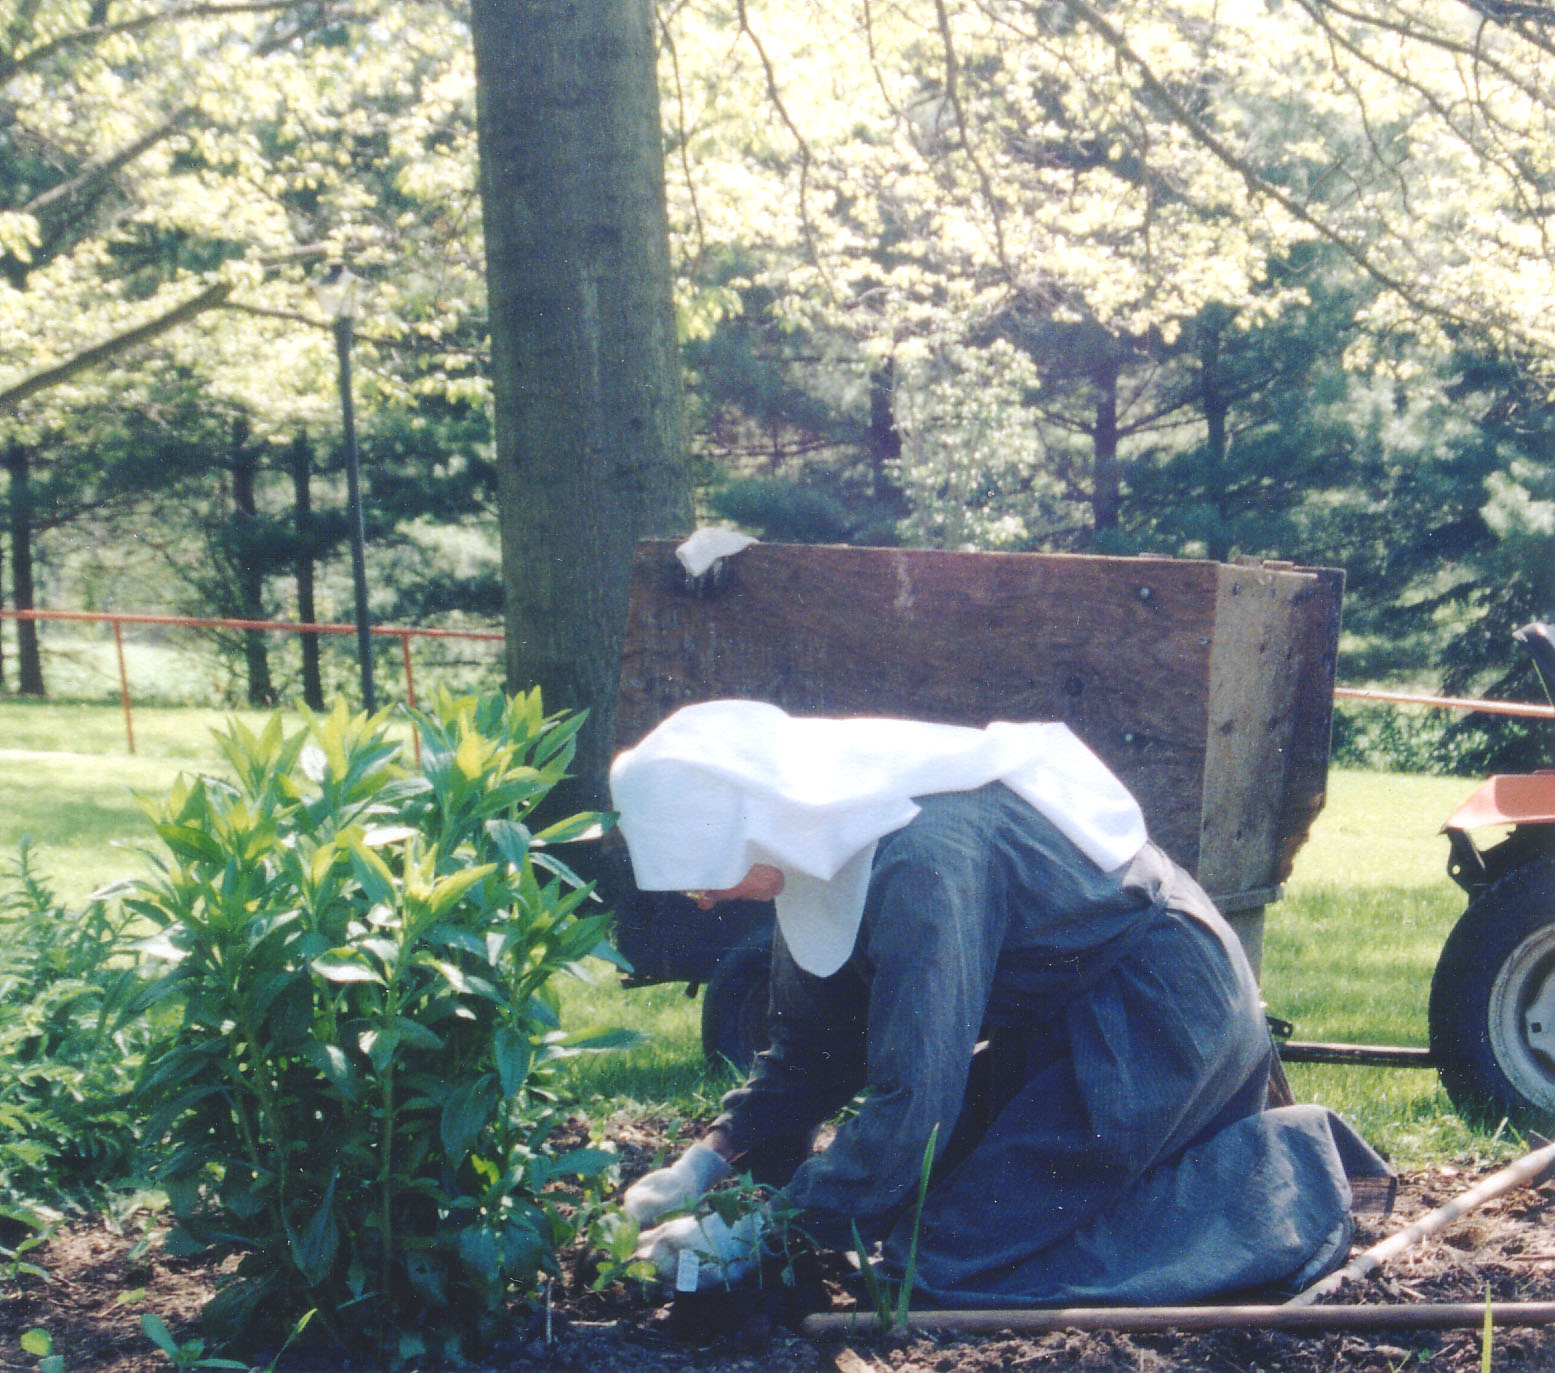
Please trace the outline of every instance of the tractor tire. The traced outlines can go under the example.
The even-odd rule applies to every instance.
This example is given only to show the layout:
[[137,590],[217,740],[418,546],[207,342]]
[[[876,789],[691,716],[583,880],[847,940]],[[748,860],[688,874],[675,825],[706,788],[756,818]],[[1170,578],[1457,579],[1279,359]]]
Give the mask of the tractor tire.
[[736,946],[719,961],[705,988],[701,1014],[701,1032],[704,1055],[713,1063],[726,1060],[741,1073],[749,1071],[757,1054],[768,1045],[767,1026],[770,974],[771,941],[769,936]]
[[1545,859],[1512,870],[1474,899],[1447,939],[1433,976],[1428,1013],[1431,1051],[1442,1082],[1456,1108],[1467,1118],[1494,1125],[1503,1120],[1520,1127],[1549,1131],[1555,1122],[1555,861]]

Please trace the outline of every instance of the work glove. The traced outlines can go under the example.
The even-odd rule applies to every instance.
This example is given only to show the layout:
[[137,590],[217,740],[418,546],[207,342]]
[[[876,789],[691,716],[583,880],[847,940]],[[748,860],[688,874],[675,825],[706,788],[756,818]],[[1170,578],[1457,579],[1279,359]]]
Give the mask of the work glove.
[[689,1147],[673,1165],[648,1174],[627,1188],[622,1199],[622,1211],[640,1226],[670,1211],[689,1208],[712,1187],[733,1173],[733,1167],[708,1145],[697,1143]]
[[755,1271],[760,1261],[761,1240],[766,1228],[765,1212],[756,1209],[740,1217],[732,1225],[716,1214],[680,1217],[642,1233],[633,1258],[654,1264],[660,1279],[682,1292],[735,1285]]

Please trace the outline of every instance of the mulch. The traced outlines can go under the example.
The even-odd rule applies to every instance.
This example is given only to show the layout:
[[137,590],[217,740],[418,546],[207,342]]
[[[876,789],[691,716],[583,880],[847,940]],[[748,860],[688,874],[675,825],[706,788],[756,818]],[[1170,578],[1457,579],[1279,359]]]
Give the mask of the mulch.
[[[1069,1331],[1030,1337],[1007,1332],[975,1338],[947,1332],[813,1341],[798,1333],[796,1313],[754,1297],[717,1314],[656,1304],[643,1293],[620,1286],[590,1292],[588,1255],[570,1254],[568,1283],[556,1285],[548,1311],[515,1307],[512,1331],[476,1368],[478,1373],[506,1370],[608,1370],[612,1373],[886,1373],[992,1373],[996,1370],[1084,1370],[1088,1373],[1401,1373],[1481,1373],[1481,1332],[1398,1330],[1305,1337],[1266,1331],[1175,1332],[1149,1336]],[[210,1266],[164,1254],[155,1236],[112,1232],[100,1219],[64,1222],[36,1257],[49,1272],[49,1281],[26,1279],[0,1302],[0,1370],[34,1369],[38,1361],[19,1348],[21,1334],[37,1326],[47,1330],[70,1373],[153,1373],[170,1365],[139,1330],[140,1313],[157,1312],[180,1341],[198,1335],[198,1312],[214,1288]],[[1400,1256],[1338,1300],[1370,1303],[1475,1302],[1555,1300],[1555,1186],[1510,1192]],[[1469,1188],[1489,1169],[1445,1166],[1405,1174],[1393,1216],[1364,1226],[1356,1241],[1364,1248]],[[1494,1330],[1491,1361],[1495,1373],[1548,1373],[1555,1368],[1555,1328]],[[617,1131],[628,1174],[645,1163],[657,1132],[628,1123]],[[339,1357],[281,1365],[305,1373],[348,1367]],[[836,1274],[818,1276],[834,1304],[847,1301]]]

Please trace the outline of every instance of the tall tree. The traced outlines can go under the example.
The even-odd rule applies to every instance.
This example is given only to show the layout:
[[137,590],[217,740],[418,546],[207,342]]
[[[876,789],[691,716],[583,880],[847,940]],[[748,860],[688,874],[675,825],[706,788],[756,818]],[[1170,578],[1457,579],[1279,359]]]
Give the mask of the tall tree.
[[[317,623],[315,583],[317,553],[312,504],[312,449],[305,435],[298,434],[288,447],[287,461],[293,484],[293,515],[296,539],[294,562],[298,620],[305,624]],[[300,636],[302,693],[305,704],[315,711],[324,709],[319,640],[316,634],[306,633]]]
[[671,284],[651,0],[591,0],[564,6],[541,0],[475,0],[472,9],[491,338],[509,684],[539,684],[550,707],[591,710],[572,800],[601,801],[610,749],[633,544],[640,535],[684,531],[692,514]]
[[[5,448],[4,464],[9,480],[10,545],[12,556],[11,578],[16,609],[35,609],[33,563],[31,538],[34,504],[32,477],[34,454],[27,445],[13,440]],[[37,624],[31,620],[17,620],[18,690],[25,695],[44,696],[45,689]]]

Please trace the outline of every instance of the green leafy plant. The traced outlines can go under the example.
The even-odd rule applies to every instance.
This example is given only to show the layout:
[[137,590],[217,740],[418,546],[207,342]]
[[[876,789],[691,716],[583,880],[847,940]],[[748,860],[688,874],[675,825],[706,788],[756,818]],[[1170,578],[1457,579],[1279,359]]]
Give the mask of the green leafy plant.
[[35,1207],[12,1204],[0,1204],[0,1284],[7,1285],[17,1284],[23,1278],[47,1279],[47,1272],[29,1256],[46,1243],[53,1230],[53,1220]]
[[[59,1204],[81,1199],[100,1183],[130,1170],[138,1132],[124,1102],[150,1031],[126,1015],[140,984],[128,953],[127,918],[111,901],[95,899],[80,911],[64,910],[35,871],[30,846],[23,842],[17,858],[0,878],[0,1198],[26,1210],[29,1203]],[[20,1216],[7,1214],[7,1226]]]
[[204,1313],[208,1335],[245,1348],[278,1336],[307,1309],[321,1338],[398,1363],[468,1355],[492,1334],[509,1291],[532,1292],[576,1224],[566,1185],[604,1173],[615,1156],[588,1146],[559,1152],[549,1141],[566,1105],[556,1067],[566,1056],[628,1042],[630,1035],[561,1029],[554,979],[591,954],[610,959],[605,914],[551,846],[586,833],[599,817],[573,815],[534,834],[525,822],[566,770],[580,720],[544,716],[538,695],[438,698],[429,712],[413,712],[423,767],[409,767],[377,717],[350,716],[342,705],[288,738],[277,716],[257,734],[234,722],[218,738],[236,781],[185,780],[150,814],[169,854],[127,905],[159,930],[144,952],[161,967],[141,1002],[176,1001],[182,1013],[175,1037],[148,1064],[139,1091],[159,1153],[155,1171],[178,1222],[167,1243],[179,1252],[237,1253],[239,1263]]

